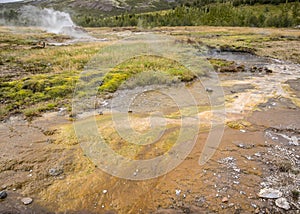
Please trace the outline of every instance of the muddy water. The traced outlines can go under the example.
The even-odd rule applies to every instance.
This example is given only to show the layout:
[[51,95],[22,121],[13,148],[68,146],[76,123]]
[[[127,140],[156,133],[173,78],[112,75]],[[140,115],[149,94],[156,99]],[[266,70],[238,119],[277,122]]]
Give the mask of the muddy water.
[[[0,125],[1,149],[1,162],[0,183],[8,192],[8,198],[1,202],[0,212],[8,211],[19,213],[28,213],[48,210],[52,212],[107,213],[198,213],[206,212],[214,213],[248,213],[256,210],[278,212],[274,206],[268,202],[258,199],[257,195],[263,181],[278,188],[278,184],[264,179],[269,178],[267,161],[272,154],[283,155],[276,150],[272,150],[273,145],[290,146],[289,142],[296,142],[299,137],[299,118],[298,93],[295,80],[299,78],[300,67],[298,65],[257,58],[237,53],[227,53],[227,55],[215,55],[230,60],[246,63],[249,67],[257,64],[268,67],[274,73],[257,75],[248,72],[237,74],[220,74],[219,79],[225,91],[226,109],[226,121],[246,120],[251,123],[242,130],[226,127],[221,143],[213,157],[204,165],[200,166],[198,160],[209,132],[205,129],[198,133],[196,144],[191,152],[180,165],[170,172],[157,178],[143,181],[133,181],[114,177],[97,168],[84,154],[72,132],[72,125],[66,116],[61,116],[55,113],[50,114],[28,123],[18,116]],[[183,101],[186,95],[182,91],[184,86],[162,88],[163,93],[156,90],[140,91],[139,95],[131,100],[130,91],[119,91],[118,95],[123,99],[114,99],[112,105],[114,111],[123,112],[132,111],[132,122],[138,131],[142,132],[141,126],[151,127],[147,120],[152,112],[161,112],[172,121],[174,126],[178,125],[178,104],[166,94],[175,94]],[[211,102],[203,84],[197,82],[186,87],[195,98],[201,120],[211,121]],[[95,116],[100,128],[107,138],[111,137],[113,146],[118,146],[119,140],[118,136],[113,135],[110,112],[105,107],[111,103],[109,101],[99,109],[104,110],[104,115]],[[34,204],[27,206],[21,205],[20,198],[28,195],[34,199]],[[155,148],[143,150],[145,154],[161,154],[153,149],[161,149],[158,144]],[[62,173],[55,176],[49,174],[49,169],[63,169]],[[195,103],[185,102],[180,107],[188,111]],[[292,152],[299,156],[299,150],[292,147],[286,147]],[[227,93],[230,87],[239,88],[233,93]],[[291,213],[297,209],[298,199],[291,209]],[[286,198],[290,190],[282,188]],[[229,201],[222,202],[225,196]],[[171,132],[176,127],[170,127]],[[131,91],[134,95],[137,91]],[[206,82],[205,78],[200,81]]]
[[263,66],[271,63],[275,61],[274,60],[262,57],[257,56],[250,53],[244,52],[237,52],[223,51],[213,50],[215,49],[208,51],[208,56],[212,58],[222,59],[230,61],[234,61],[239,64],[244,64],[244,65],[249,67],[252,66]]

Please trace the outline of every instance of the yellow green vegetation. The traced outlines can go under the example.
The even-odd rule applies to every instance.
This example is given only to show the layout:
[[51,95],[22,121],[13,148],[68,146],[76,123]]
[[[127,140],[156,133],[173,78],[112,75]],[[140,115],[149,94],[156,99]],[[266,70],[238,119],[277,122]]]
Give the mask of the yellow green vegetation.
[[54,109],[58,107],[69,106],[69,102],[76,82],[80,73],[84,66],[105,44],[106,43],[97,43],[93,44],[87,43],[81,43],[70,46],[61,46],[57,47],[51,46],[47,46],[43,49],[33,49],[34,45],[41,40],[48,42],[62,42],[69,38],[61,35],[49,34],[33,28],[18,28],[16,32],[14,28],[11,29],[3,27],[0,30],[0,39],[1,43],[0,62],[1,69],[0,80],[0,119],[12,113],[17,113],[22,112],[28,117],[39,115],[42,112]]
[[[111,149],[122,156],[134,159],[147,159],[156,157],[169,151],[174,145],[177,142],[179,134],[183,135],[180,139],[189,139],[194,130],[193,128],[189,129],[185,129],[185,132],[180,132],[181,127],[177,120],[171,122],[165,127],[161,126],[145,128],[145,124],[143,124],[143,130],[139,129],[141,126],[140,121],[147,121],[149,115],[131,114],[129,120],[131,126],[138,134],[134,135],[130,134],[126,135],[125,132],[121,135],[114,125],[116,118],[124,117],[124,115],[115,114],[113,115],[114,116],[108,114],[96,117],[96,123],[98,127],[99,135],[87,135],[81,137],[82,142],[89,141],[104,141]],[[75,124],[76,130],[82,129],[93,130],[93,126],[95,126],[94,118],[88,118],[81,121],[76,121]],[[158,137],[162,133],[164,134],[160,137]],[[140,142],[135,144],[131,142]],[[71,135],[74,133],[71,130]],[[126,126],[129,124],[123,124]],[[150,144],[149,142],[155,142]],[[88,149],[92,149],[89,146]]]
[[210,58],[212,59],[208,59],[208,60],[215,69],[222,67],[234,65],[235,63],[233,61],[229,61],[221,59],[216,59]]
[[[104,47],[110,44],[110,42],[101,42],[79,43],[66,46],[47,46],[43,49],[32,49],[31,47],[41,40],[47,43],[68,41],[69,37],[60,35],[50,34],[34,28],[12,28],[0,27],[0,36],[0,119],[14,113],[22,112],[27,116],[33,116],[45,111],[51,110],[61,107],[66,107],[70,110],[70,101],[72,93],[80,74],[84,70],[84,66]],[[165,27],[155,29],[155,31],[167,32],[180,40],[191,40],[200,45],[206,45],[212,47],[255,52],[259,55],[294,61],[299,63],[300,55],[300,31],[291,29],[251,28],[219,27]],[[103,77],[93,78],[87,84],[96,84],[100,92],[113,92],[122,85],[129,88],[150,84],[171,84],[182,81],[190,81],[195,78],[194,74],[176,61],[155,56],[139,56],[119,64]],[[117,37],[111,29],[91,29],[93,35],[102,37],[106,31],[114,41]],[[209,59],[210,63],[215,67],[230,66],[232,62],[223,60]]]
[[225,124],[229,127],[233,129],[244,129],[251,126],[251,123],[247,121],[241,120],[237,120],[239,121],[229,121]]
[[68,124],[69,125],[64,125],[59,127],[59,130],[57,136],[56,134],[55,143],[57,144],[61,144],[65,145],[70,146],[78,144],[78,139],[77,139],[75,131],[73,126]]
[[300,63],[300,31],[297,29],[269,28],[229,27],[217,27],[201,26],[199,27],[171,27],[157,28],[157,30],[166,31],[181,40],[185,40],[189,39],[196,44],[203,45],[223,50],[227,50],[247,52],[253,53],[262,56],[270,57],[284,60],[288,60],[296,63]]
[[296,29],[285,29],[263,28],[251,28],[229,27],[191,27],[189,28],[162,28],[165,30],[171,31],[171,34],[183,39],[188,37],[189,38],[197,43],[221,49],[254,53],[261,56],[273,57],[279,59],[292,61],[296,63],[300,63],[300,31]]
[[[108,92],[112,92],[116,91],[121,84],[131,77],[137,74],[144,72],[146,73],[138,76],[136,80],[131,84],[140,85],[149,85],[157,83],[170,83],[175,82],[179,80],[185,82],[192,81],[196,76],[189,70],[177,62],[172,60],[156,56],[138,56],[140,57],[135,57],[117,66],[111,71],[104,76],[103,80],[103,84],[99,88],[100,91]],[[150,74],[146,72],[150,72],[152,72],[150,76],[146,74]],[[132,87],[135,85],[126,85]]]
[[[42,49],[33,49],[32,47],[39,41],[46,41],[46,44],[53,42],[64,42],[70,38],[64,36],[46,33],[37,29],[25,28],[19,28],[17,32],[9,28],[0,28],[1,51],[0,66],[3,71],[0,76],[0,100],[1,106],[0,117],[2,118],[12,113],[24,113],[27,117],[39,115],[42,112],[60,107],[65,107],[70,108],[70,100],[77,81],[86,64],[98,53],[101,48],[110,44],[109,42],[78,43],[66,46],[48,46]],[[117,66],[105,76],[100,78],[101,84],[99,88],[99,92],[114,92],[125,81],[138,74],[144,73],[134,80],[128,81],[128,87],[133,87],[141,85],[157,83],[172,83],[180,81],[190,81],[194,79],[195,75],[187,69],[178,63],[172,60],[154,56],[139,56],[131,59]],[[88,84],[95,84],[99,79],[93,77]]]
[[65,103],[65,99],[70,99],[73,90],[74,84],[77,78],[77,72],[73,71],[74,72],[65,72],[57,74],[54,73],[50,74],[38,74],[23,78],[19,80],[8,81],[4,81],[0,83],[0,97],[2,101],[6,104],[4,108],[10,112],[23,112],[27,116],[34,116],[41,112],[48,110],[52,110],[54,108],[58,105],[62,105]]
[[37,32],[33,35],[29,34],[22,35],[13,33],[6,30],[1,31],[2,27],[0,30],[1,52],[0,64],[6,66],[21,75],[34,74],[41,73],[60,72],[74,70],[81,70],[84,66],[106,43],[80,43],[75,45],[63,46],[48,46],[43,49],[32,49],[37,42],[41,40],[48,41],[62,42],[69,37],[59,36],[53,34],[49,34],[41,32]]
[[300,100],[299,95],[298,97],[295,93],[295,90],[292,89],[289,84],[286,84],[282,85],[282,87],[285,91],[286,92],[290,95],[288,97],[296,106],[300,107]]

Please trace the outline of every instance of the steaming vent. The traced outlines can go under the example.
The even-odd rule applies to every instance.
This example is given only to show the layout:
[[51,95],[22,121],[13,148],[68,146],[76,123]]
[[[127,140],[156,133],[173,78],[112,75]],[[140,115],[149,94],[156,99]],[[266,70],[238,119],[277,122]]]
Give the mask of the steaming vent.
[[60,34],[64,34],[74,38],[90,38],[90,36],[81,28],[75,25],[70,16],[69,13],[57,11],[47,8],[41,9],[37,7],[33,6],[25,6],[20,9],[21,14],[20,17],[20,21],[24,23],[25,25],[41,27],[44,30],[50,33]]

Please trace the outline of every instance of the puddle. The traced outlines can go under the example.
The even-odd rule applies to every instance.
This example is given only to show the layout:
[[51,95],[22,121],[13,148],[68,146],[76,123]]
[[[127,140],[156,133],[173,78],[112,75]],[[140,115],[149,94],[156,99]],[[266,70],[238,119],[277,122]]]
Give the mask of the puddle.
[[222,59],[224,60],[233,61],[240,65],[241,64],[248,66],[246,67],[259,66],[265,66],[273,62],[271,61],[273,60],[266,58],[257,56],[253,54],[249,53],[242,52],[238,52],[234,51],[235,52],[225,51],[220,51],[215,49],[211,49],[213,50],[210,50],[207,56],[211,58]]
[[73,45],[78,43],[82,43],[99,42],[106,42],[110,40],[106,38],[102,38],[102,39],[90,37],[90,38],[71,39],[64,42],[47,42],[47,45],[50,46],[66,46]]

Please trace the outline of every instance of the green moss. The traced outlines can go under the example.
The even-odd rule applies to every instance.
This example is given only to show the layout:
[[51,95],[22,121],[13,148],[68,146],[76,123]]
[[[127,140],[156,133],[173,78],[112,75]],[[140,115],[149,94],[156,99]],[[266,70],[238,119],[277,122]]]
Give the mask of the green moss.
[[40,116],[40,111],[39,113],[38,109],[34,108],[28,108],[23,111],[22,112],[27,118],[31,118],[33,117]]
[[300,195],[300,191],[299,191],[295,189],[296,190],[292,190],[291,195],[294,200],[297,201]]
[[217,59],[211,58],[207,60],[212,64],[212,66],[216,69],[222,67],[234,65],[234,62],[233,61],[229,61],[221,59]]
[[0,120],[4,119],[5,116],[9,113],[9,109],[6,107],[1,105],[0,108]]
[[117,90],[120,85],[130,78],[137,74],[144,72],[150,71],[161,72],[168,76],[173,78],[177,78],[182,81],[192,81],[196,76],[189,70],[177,62],[167,59],[161,57],[153,56],[139,56],[141,57],[136,57],[125,62],[117,66],[103,78],[103,84],[99,88],[99,92],[113,92]]
[[246,129],[244,128],[251,126],[251,123],[248,122],[243,120],[240,120],[236,121],[230,121],[226,123],[227,126],[233,129],[240,129],[238,130],[242,129]]
[[[6,103],[5,107],[5,111],[2,112],[2,114],[7,114],[10,112],[15,112],[20,109],[27,117],[37,116],[41,112],[49,110],[53,110],[64,97],[67,103],[69,98],[70,99],[76,82],[78,78],[78,72],[73,72],[66,72],[58,74],[41,74],[35,75],[25,78],[19,80],[11,81],[5,81],[0,83],[0,100]],[[37,103],[39,106],[37,107]]]
[[39,103],[37,104],[24,109],[22,112],[26,117],[30,119],[34,117],[42,115],[41,114],[41,113],[55,109],[57,105],[57,103],[52,103],[54,102],[47,103],[47,102],[45,103]]

